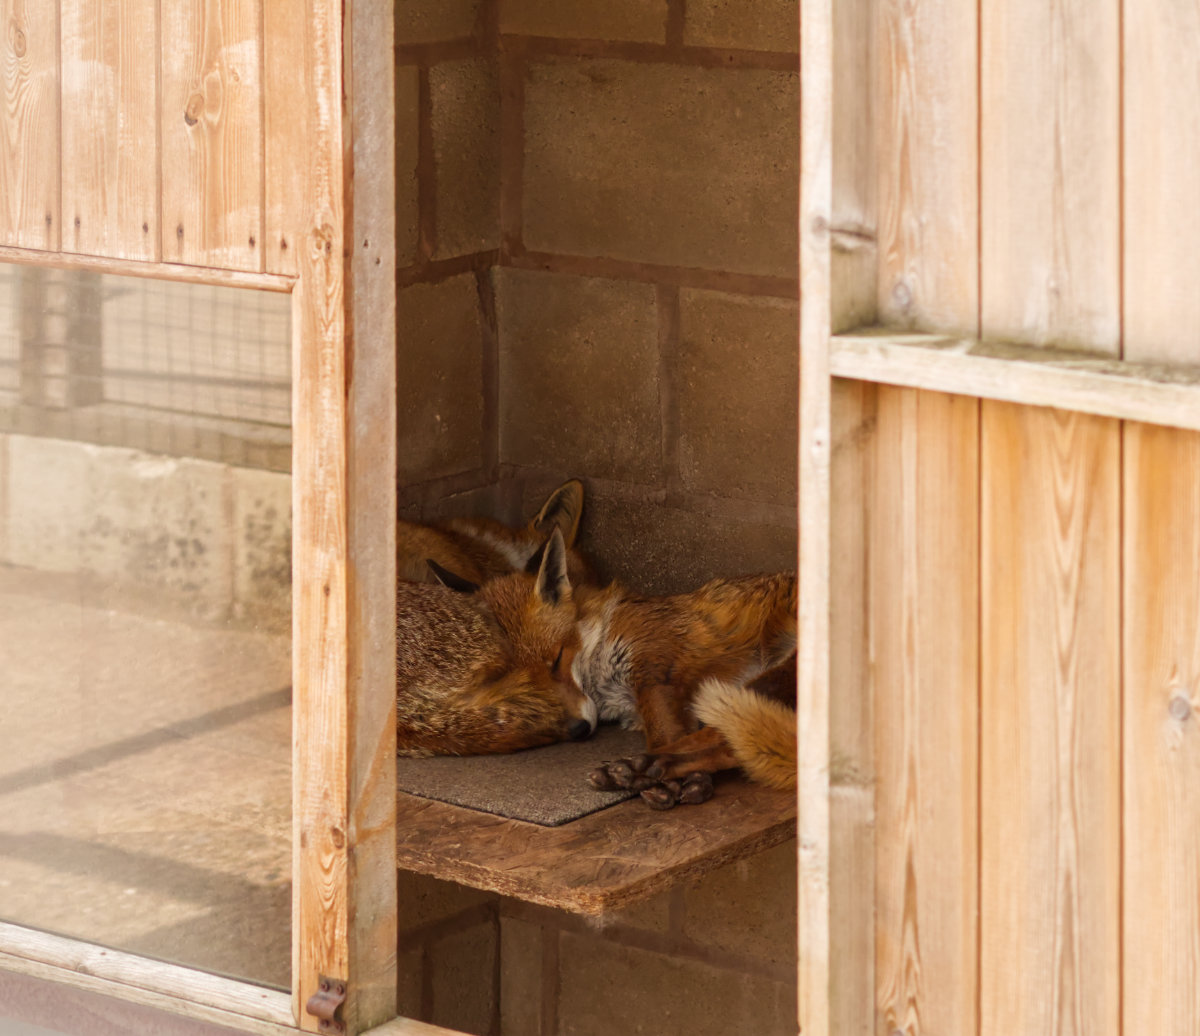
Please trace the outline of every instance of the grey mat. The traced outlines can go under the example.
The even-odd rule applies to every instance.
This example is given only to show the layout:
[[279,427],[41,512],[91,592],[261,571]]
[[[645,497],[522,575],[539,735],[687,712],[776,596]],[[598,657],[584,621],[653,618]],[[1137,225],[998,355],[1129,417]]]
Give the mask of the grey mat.
[[624,731],[614,725],[604,725],[586,742],[567,742],[507,755],[463,757],[397,758],[398,787],[401,791],[489,813],[554,827],[632,797],[630,792],[598,792],[587,784],[587,775],[602,762],[638,754],[645,749],[644,733],[637,731]]

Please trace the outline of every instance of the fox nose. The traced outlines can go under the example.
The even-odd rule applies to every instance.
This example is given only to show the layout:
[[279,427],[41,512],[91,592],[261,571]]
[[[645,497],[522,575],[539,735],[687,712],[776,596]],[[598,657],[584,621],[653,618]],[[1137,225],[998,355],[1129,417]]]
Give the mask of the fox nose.
[[586,739],[593,733],[593,726],[587,719],[578,719],[571,722],[568,728],[569,737],[573,740],[577,741]]

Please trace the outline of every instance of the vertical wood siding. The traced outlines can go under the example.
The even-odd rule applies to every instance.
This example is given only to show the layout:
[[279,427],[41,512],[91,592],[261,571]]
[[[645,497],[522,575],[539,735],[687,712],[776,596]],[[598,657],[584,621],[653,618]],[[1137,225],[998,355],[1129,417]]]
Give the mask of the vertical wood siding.
[[1039,344],[1052,343],[1117,354],[1119,342],[1119,43],[1118,0],[1007,0],[982,5],[981,37],[981,302],[983,333],[987,336]]
[[976,54],[977,6],[953,0],[878,0],[877,41],[877,133],[879,256],[878,305],[882,321],[903,326],[931,326],[973,335],[977,325],[978,171],[975,143],[977,128]]
[[246,270],[261,270],[263,252],[262,9],[258,0],[178,0],[162,6],[161,48],[161,90],[163,258],[171,261]]
[[1130,423],[1125,435],[1124,738],[1124,1034],[1200,1032],[1200,724],[1200,470],[1200,434]]
[[0,112],[0,244],[120,260],[161,261],[236,271],[298,274],[295,243],[288,241],[302,221],[309,90],[304,47],[311,26],[305,5],[229,0],[0,0],[4,30],[0,51],[4,104]]
[[1200,104],[1200,6],[1175,0],[1126,0],[1123,48],[1124,147],[1120,162],[1124,179],[1124,323],[1126,359],[1200,364],[1200,296],[1196,275],[1200,259]]
[[879,387],[878,434],[872,479],[875,496],[869,581],[874,717],[876,725],[876,875],[877,1005],[883,1033],[971,1033],[976,1020],[978,716],[974,687],[978,671],[977,581],[979,560],[977,503],[979,406],[976,400],[911,390]]
[[158,33],[156,0],[61,0],[62,108],[62,172],[63,250],[76,253],[152,261],[159,258],[157,100]]
[[1119,982],[1118,971],[1120,815],[1119,760],[1119,428],[1117,422],[1065,412],[983,402],[981,791],[980,816],[981,1035],[1014,1033],[1097,1034],[1116,1032]]
[[0,21],[4,34],[0,41],[0,74],[3,80],[4,107],[0,112],[0,243],[39,249],[58,250],[60,239],[59,168],[60,159],[59,14],[57,3],[48,0],[0,0]]
[[[981,415],[978,426],[950,418],[935,394],[880,388],[867,426],[862,393],[841,393],[872,442],[873,474],[864,478],[858,453],[835,453],[834,544],[870,572],[865,591],[833,583],[833,658],[867,651],[869,675],[844,667],[854,703],[838,707],[874,729],[874,757],[855,764],[874,775],[875,1033],[1087,1034],[1200,1033],[1200,727],[1200,435],[1033,408],[958,400]],[[855,95],[841,98],[836,111],[874,124],[873,150],[854,144],[857,126],[842,127],[841,220],[878,239],[873,272],[860,272],[860,255],[842,259],[832,321],[839,330],[860,313],[864,282],[876,291],[879,323],[1184,365],[1200,364],[1200,108],[1200,13],[1194,4],[1023,0],[964,5],[932,0],[872,0],[873,74],[835,80]],[[875,207],[854,211],[864,165],[877,172]],[[845,17],[843,32],[860,32],[862,17]],[[966,536],[973,521],[983,531],[977,545]]]

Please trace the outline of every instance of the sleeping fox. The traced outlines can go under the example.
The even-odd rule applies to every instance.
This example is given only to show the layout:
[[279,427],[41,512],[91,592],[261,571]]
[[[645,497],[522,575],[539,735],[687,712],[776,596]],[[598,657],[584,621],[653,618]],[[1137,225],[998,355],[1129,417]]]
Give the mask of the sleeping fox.
[[597,725],[597,709],[572,679],[569,664],[579,645],[577,606],[567,574],[567,552],[561,529],[556,525],[539,557],[535,574],[519,571],[501,575],[478,586],[456,579],[456,589],[437,584],[402,582],[397,586],[397,750],[402,755],[464,755],[504,753],[570,739],[588,738]]
[[633,788],[656,809],[705,801],[712,793],[711,773],[741,765],[753,778],[778,788],[794,787],[796,770],[795,709],[796,580],[792,573],[712,580],[693,592],[663,597],[639,597],[614,586],[592,593],[580,592],[580,647],[572,658],[572,672],[578,685],[597,704],[600,716],[646,732],[647,752],[638,758],[603,764],[589,779],[598,789]]

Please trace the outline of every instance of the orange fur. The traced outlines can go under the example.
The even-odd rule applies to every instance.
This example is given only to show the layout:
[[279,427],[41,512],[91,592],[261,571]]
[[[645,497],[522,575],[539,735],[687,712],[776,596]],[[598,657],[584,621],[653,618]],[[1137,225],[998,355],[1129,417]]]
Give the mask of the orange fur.
[[[786,573],[712,581],[690,593],[654,598],[632,596],[617,587],[581,594],[581,646],[572,668],[577,682],[597,703],[602,718],[619,718],[624,725],[645,729],[648,757],[621,762],[612,773],[597,770],[592,782],[598,786],[640,787],[647,798],[646,781],[672,782],[694,773],[707,774],[740,765],[757,778],[778,786],[786,784],[787,757],[770,759],[786,736],[787,717],[761,702],[764,697],[784,698],[795,690],[796,584],[794,575]],[[701,687],[712,681],[741,693],[708,694],[721,719],[708,730],[697,730],[696,702]],[[651,804],[666,806],[678,801],[702,801],[702,792],[689,799],[676,787]],[[794,775],[794,748],[790,766]]]
[[578,644],[577,609],[566,572],[567,559],[561,531],[556,527],[552,532],[536,576],[514,571],[487,582],[475,593],[465,594],[439,585],[405,582],[398,585],[397,672],[397,746],[402,755],[448,754],[461,755],[501,753],[590,735],[596,726],[596,711],[570,677],[569,660]]
[[722,735],[736,761],[752,779],[776,788],[791,789],[796,786],[797,759],[796,744],[796,710],[740,684],[718,680],[707,680],[699,687],[693,707],[696,718]]

